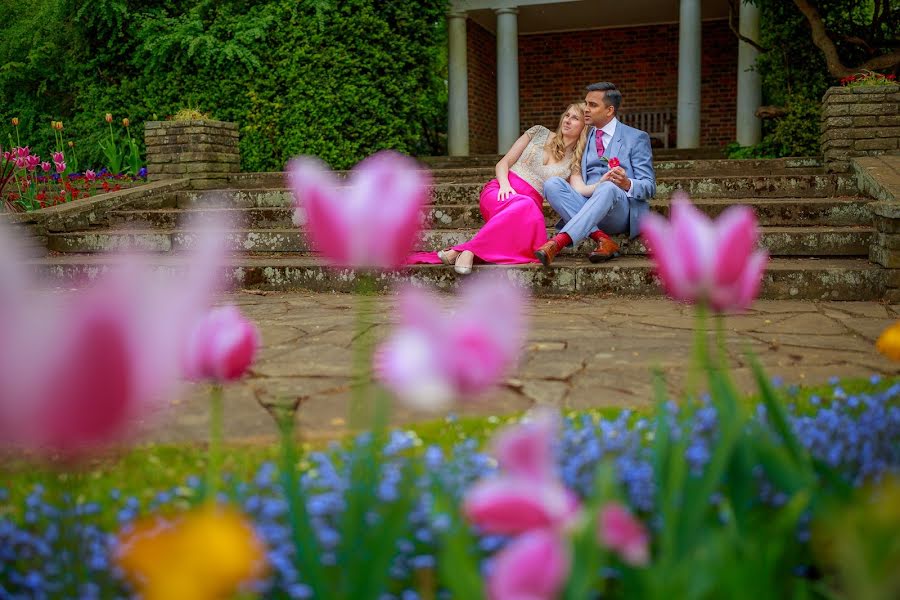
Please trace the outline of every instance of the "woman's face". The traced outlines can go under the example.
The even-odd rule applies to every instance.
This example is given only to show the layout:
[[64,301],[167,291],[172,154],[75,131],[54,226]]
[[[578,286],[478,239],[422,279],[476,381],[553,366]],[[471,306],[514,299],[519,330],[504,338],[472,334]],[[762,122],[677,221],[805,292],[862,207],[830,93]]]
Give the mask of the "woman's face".
[[583,117],[575,108],[570,107],[563,117],[562,124],[562,131],[565,136],[579,136],[585,125]]

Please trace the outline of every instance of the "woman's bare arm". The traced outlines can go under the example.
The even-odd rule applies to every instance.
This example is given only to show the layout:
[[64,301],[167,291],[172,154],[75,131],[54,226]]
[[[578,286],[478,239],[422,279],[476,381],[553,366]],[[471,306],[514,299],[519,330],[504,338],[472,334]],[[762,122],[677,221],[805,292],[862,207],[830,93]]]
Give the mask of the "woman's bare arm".
[[527,133],[519,137],[510,149],[500,160],[495,167],[495,172],[500,188],[498,200],[503,201],[514,193],[508,178],[509,169],[520,157],[531,140]]

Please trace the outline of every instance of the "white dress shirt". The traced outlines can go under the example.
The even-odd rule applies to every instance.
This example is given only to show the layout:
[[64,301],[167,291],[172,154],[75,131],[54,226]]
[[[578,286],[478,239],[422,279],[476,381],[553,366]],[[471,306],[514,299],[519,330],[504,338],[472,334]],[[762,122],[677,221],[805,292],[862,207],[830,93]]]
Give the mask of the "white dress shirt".
[[[598,133],[602,136],[601,138],[604,148],[604,152],[609,158],[613,158],[606,151],[609,147],[615,133],[618,122],[618,120],[615,116],[612,120],[603,127],[598,130]],[[631,191],[633,188],[633,180],[629,177],[630,186],[626,193],[628,197],[632,196]]]

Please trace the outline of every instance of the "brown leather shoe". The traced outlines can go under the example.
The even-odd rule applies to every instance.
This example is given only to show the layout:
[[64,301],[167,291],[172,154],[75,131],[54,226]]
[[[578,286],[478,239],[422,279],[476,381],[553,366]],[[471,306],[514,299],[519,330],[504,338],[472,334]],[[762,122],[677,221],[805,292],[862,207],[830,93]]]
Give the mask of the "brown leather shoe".
[[544,267],[548,267],[552,262],[560,250],[560,249],[556,242],[552,240],[547,242],[534,252],[534,256],[539,259]]
[[597,246],[589,255],[589,259],[591,263],[598,263],[607,261],[618,256],[619,256],[619,245],[609,238],[603,238],[598,242]]

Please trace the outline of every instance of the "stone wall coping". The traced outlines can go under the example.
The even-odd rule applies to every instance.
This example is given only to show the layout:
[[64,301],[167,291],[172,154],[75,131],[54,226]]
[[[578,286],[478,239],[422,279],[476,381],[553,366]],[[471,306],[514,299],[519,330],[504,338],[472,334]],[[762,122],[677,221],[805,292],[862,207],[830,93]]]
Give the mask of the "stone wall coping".
[[238,131],[238,127],[237,123],[214,120],[192,120],[188,121],[145,121],[145,129],[173,128],[184,127],[192,127],[205,126]]
[[900,83],[865,86],[856,86],[852,87],[842,86],[836,86],[828,88],[825,93],[825,99],[832,95],[870,94],[877,94],[894,93],[900,91]]
[[[894,154],[886,154],[877,156],[856,157],[851,160],[851,167],[856,177],[859,190],[871,196],[879,201],[868,205],[873,211],[880,210],[885,212],[874,212],[878,215],[889,218],[900,218],[900,155]],[[896,208],[888,208],[880,205],[894,204]]]
[[148,183],[131,188],[100,194],[92,197],[75,200],[67,203],[34,211],[21,213],[0,213],[0,219],[12,223],[37,226],[39,229],[53,221],[68,220],[79,215],[93,211],[104,212],[114,209],[124,204],[141,198],[148,194],[162,193],[189,189],[189,179],[168,179]]

